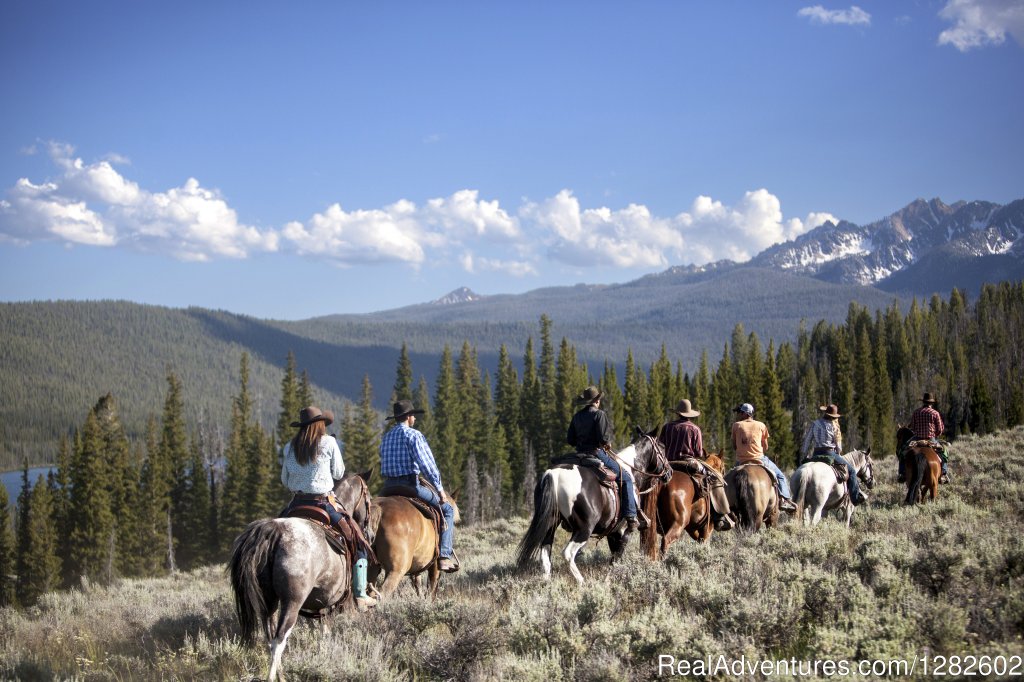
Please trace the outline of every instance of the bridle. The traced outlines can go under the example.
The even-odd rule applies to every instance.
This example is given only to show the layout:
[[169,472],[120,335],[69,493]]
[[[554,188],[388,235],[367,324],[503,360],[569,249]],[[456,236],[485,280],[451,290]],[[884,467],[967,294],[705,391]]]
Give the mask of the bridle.
[[[655,479],[661,479],[661,483],[666,483],[671,479],[672,471],[664,452],[664,448],[660,442],[649,434],[644,434],[637,442],[647,442],[655,458],[656,470],[652,472],[639,469],[618,457],[617,453],[612,453],[612,457],[621,465],[629,469],[635,474],[635,478],[645,477],[651,479],[649,484],[644,490],[637,490],[637,495],[643,495],[650,492],[655,487]],[[635,442],[633,447],[640,450]]]
[[[864,453],[864,462],[860,469],[857,473],[857,477],[861,479],[868,489],[872,489],[874,484],[873,473],[873,461],[872,461],[869,453]],[[867,472],[865,476],[860,475],[865,472]]]

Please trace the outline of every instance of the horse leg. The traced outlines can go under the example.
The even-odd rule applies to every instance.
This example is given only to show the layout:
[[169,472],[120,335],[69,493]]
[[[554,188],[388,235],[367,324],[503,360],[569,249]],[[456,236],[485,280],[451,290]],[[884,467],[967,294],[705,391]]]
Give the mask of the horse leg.
[[410,576],[410,580],[413,585],[415,593],[418,597],[422,596],[420,588],[420,578],[419,574]]
[[281,659],[288,638],[297,621],[301,604],[299,600],[282,600],[278,616],[278,620],[273,639],[269,642],[269,650],[271,661],[268,677],[268,682],[273,682],[277,679],[283,680],[284,676],[281,670]]
[[545,580],[550,580],[552,567],[551,560],[551,550],[557,525],[549,530],[544,539],[541,548],[541,560],[543,572],[543,576]]
[[581,587],[584,583],[584,579],[575,562],[575,558],[577,554],[586,544],[590,534],[588,530],[584,536],[580,531],[577,531],[566,545],[562,553],[569,566],[570,572]]
[[441,572],[436,562],[428,568],[428,591],[432,599],[436,600],[437,596],[437,593]]
[[663,559],[667,554],[669,547],[681,537],[684,531],[684,525],[677,520],[673,524],[664,534],[661,545],[661,555]]

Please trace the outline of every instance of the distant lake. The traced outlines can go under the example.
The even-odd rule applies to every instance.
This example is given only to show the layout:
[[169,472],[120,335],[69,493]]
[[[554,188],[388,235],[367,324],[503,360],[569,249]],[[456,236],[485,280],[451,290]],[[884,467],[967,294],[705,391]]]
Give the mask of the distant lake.
[[[17,470],[0,473],[0,479],[6,489],[10,503],[12,506],[17,502],[17,498],[21,490],[23,470]],[[40,475],[47,476],[49,472],[55,470],[55,467],[49,466],[45,467],[37,467],[28,469],[30,485],[34,485]]]

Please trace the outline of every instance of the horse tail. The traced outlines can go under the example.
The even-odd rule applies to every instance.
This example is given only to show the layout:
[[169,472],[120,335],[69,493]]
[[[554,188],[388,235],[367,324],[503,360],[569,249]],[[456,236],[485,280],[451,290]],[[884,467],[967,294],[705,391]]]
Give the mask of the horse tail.
[[640,533],[640,543],[641,549],[649,559],[654,560],[658,559],[658,546],[657,542],[658,528],[658,498],[663,485],[660,480],[655,480],[645,497],[643,507],[643,513],[648,519],[649,523]]
[[236,614],[238,618],[243,640],[251,642],[255,640],[258,628],[262,627],[270,640],[268,599],[266,591],[270,589],[269,582],[264,575],[281,539],[281,529],[274,519],[262,519],[251,523],[235,541],[227,569],[229,573],[234,597]]
[[759,528],[759,519],[754,512],[756,508],[757,492],[752,476],[747,472],[740,472],[744,475],[737,475],[734,480],[737,486],[736,495],[738,506],[737,513],[740,527],[747,530],[755,530]]
[[554,482],[550,473],[546,472],[536,486],[534,493],[534,510],[530,525],[525,535],[518,545],[516,559],[517,567],[524,568],[529,561],[537,559],[542,544],[548,535],[557,524],[559,516],[554,491]]
[[798,519],[802,519],[804,515],[806,491],[810,477],[804,475],[799,468],[794,473],[793,485],[794,497],[794,501],[797,507],[794,518]]
[[920,449],[914,449],[910,454],[914,459],[915,470],[913,479],[909,486],[905,504],[916,504],[918,493],[922,484],[926,469],[929,469],[926,454]]

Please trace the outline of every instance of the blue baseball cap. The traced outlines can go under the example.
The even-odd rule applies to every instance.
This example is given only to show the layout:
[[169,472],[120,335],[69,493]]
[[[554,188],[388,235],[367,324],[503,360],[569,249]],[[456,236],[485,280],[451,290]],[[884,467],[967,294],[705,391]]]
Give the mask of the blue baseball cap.
[[752,404],[748,403],[743,403],[734,409],[734,411],[739,412],[753,416],[754,412],[754,408]]

